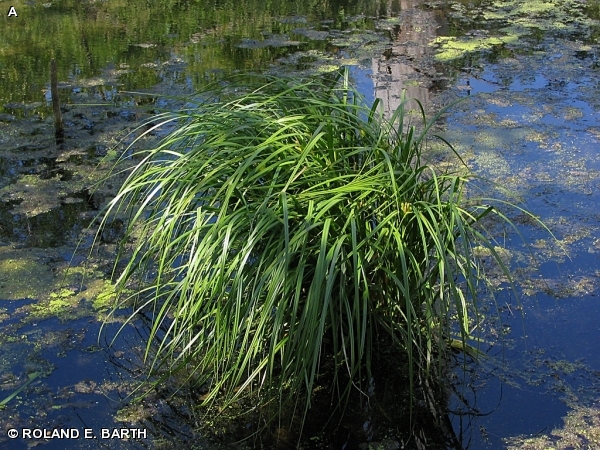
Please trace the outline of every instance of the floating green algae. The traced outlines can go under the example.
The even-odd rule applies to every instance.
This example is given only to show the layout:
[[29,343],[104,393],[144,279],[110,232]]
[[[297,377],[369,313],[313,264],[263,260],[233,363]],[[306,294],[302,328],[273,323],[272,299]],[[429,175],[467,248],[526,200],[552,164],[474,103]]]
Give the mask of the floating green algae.
[[296,41],[290,40],[287,36],[279,35],[271,35],[266,38],[262,40],[250,39],[244,38],[236,47],[244,49],[255,49],[259,48],[272,47],[276,48],[281,47],[296,47],[302,44],[300,41]]
[[[530,51],[530,38],[539,39],[540,35],[573,36],[582,39],[590,39],[600,26],[600,22],[587,14],[586,3],[576,0],[532,0],[525,2],[518,0],[497,0],[466,5],[460,2],[450,2],[447,11],[451,29],[456,30],[455,36],[441,37],[430,43],[438,50],[436,60],[447,62],[470,55],[488,53],[504,47],[523,51]],[[444,6],[439,4],[429,4],[433,7],[439,8]]]
[[43,253],[39,251],[33,251],[25,252],[21,250],[17,250],[8,246],[0,246],[0,298],[7,300],[16,300],[28,298],[36,298],[40,292],[47,292],[48,286],[52,286],[55,281],[55,277],[48,266],[43,264]]
[[505,440],[507,450],[555,450],[588,449],[600,448],[600,407],[596,406],[578,406],[574,409],[570,411],[564,419],[564,425],[560,428],[554,429],[551,433],[540,436],[522,436]]
[[471,38],[437,37],[430,45],[439,49],[435,56],[437,60],[444,62],[456,59],[462,57],[466,54],[475,52],[479,52],[492,49],[496,46],[501,46],[515,41],[517,37],[498,37],[494,36]]

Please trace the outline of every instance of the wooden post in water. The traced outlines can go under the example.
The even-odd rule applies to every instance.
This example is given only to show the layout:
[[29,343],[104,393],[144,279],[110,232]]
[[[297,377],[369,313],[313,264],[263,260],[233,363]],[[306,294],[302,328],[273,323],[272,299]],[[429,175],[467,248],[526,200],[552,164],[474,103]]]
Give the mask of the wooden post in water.
[[60,107],[59,92],[58,94],[57,68],[56,63],[53,58],[51,61],[51,93],[53,110],[54,114],[55,136],[57,145],[63,144],[64,140],[64,129],[61,111]]

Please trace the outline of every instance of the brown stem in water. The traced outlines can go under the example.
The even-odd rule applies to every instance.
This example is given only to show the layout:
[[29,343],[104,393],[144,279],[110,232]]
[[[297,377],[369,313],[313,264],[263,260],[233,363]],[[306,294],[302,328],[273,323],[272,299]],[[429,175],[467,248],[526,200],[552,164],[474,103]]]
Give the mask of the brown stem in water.
[[61,111],[60,107],[60,103],[58,91],[57,80],[57,68],[56,63],[53,58],[51,61],[51,91],[53,110],[54,114],[55,136],[57,145],[63,144],[64,138],[64,129]]

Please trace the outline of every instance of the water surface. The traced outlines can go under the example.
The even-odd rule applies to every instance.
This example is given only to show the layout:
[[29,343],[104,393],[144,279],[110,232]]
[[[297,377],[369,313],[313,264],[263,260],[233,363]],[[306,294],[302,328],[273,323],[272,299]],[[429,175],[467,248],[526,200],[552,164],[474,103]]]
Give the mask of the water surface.
[[[143,332],[130,329],[110,352],[96,338],[107,307],[100,301],[111,287],[105,283],[121,224],[116,223],[100,238],[100,249],[89,255],[95,230],[86,228],[119,182],[93,196],[94,187],[125,147],[120,140],[147,115],[183,104],[163,94],[185,96],[232,71],[263,70],[308,76],[350,65],[352,77],[368,99],[383,98],[388,116],[399,105],[402,91],[434,108],[461,97],[470,97],[442,118],[446,136],[474,170],[517,192],[524,205],[548,224],[563,249],[546,232],[517,211],[508,214],[520,223],[520,232],[533,244],[530,254],[512,230],[498,230],[498,245],[509,250],[523,303],[516,302],[501,279],[484,336],[490,359],[470,366],[467,378],[457,369],[457,388],[467,404],[451,397],[452,423],[465,448],[505,448],[516,435],[548,434],[561,426],[567,413],[598,404],[600,359],[593,343],[599,340],[597,289],[599,280],[600,230],[599,80],[594,1],[582,6],[569,3],[571,17],[551,1],[536,1],[538,14],[516,12],[514,2],[337,1],[295,4],[289,2],[159,1],[149,5],[128,1],[83,2],[63,0],[55,2],[14,2],[19,18],[4,17],[0,39],[0,378],[0,401],[24,383],[29,373],[43,374],[0,413],[3,427],[101,427],[142,426],[150,430],[148,440],[85,443],[91,447],[140,448],[175,435],[179,442],[203,442],[181,418],[186,405],[172,405],[157,396],[134,413],[123,401],[140,372]],[[54,140],[49,89],[49,61],[57,60],[66,131],[66,142],[59,146]],[[42,448],[82,448],[81,442],[39,442]],[[0,436],[1,445],[24,449],[26,442]],[[452,38],[430,44],[440,35]]]

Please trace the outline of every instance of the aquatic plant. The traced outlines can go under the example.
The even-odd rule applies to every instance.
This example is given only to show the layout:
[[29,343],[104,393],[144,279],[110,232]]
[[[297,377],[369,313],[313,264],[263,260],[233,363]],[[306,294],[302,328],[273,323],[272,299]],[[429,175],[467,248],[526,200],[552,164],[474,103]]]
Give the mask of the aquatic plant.
[[[154,319],[147,350],[151,373],[173,373],[181,370],[206,390],[205,403],[218,399],[226,404],[252,390],[261,401],[300,401],[305,414],[323,368],[333,372],[334,384],[347,394],[354,386],[365,391],[372,376],[370,363],[381,339],[405,353],[411,386],[418,375],[443,366],[446,348],[466,348],[483,280],[475,253],[485,247],[506,273],[505,264],[479,222],[488,214],[509,220],[492,206],[465,197],[468,176],[437,171],[424,157],[426,139],[437,116],[428,122],[420,102],[414,102],[424,121],[420,132],[407,122],[407,98],[388,121],[377,100],[371,107],[349,83],[347,71],[344,76],[325,80],[262,76],[238,78],[212,86],[195,99],[193,108],[154,117],[147,133],[169,125],[173,130],[159,145],[138,155],[140,159],[116,197],[110,202],[103,224],[109,223],[113,214],[129,213],[123,248],[120,258],[116,293],[137,284],[136,311],[149,311]],[[119,302],[129,302],[132,296],[120,295]]]

